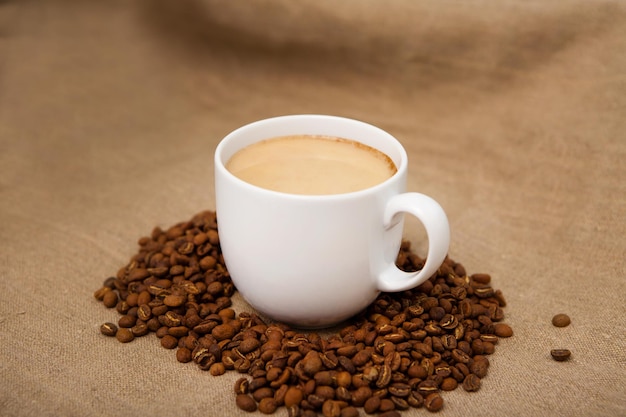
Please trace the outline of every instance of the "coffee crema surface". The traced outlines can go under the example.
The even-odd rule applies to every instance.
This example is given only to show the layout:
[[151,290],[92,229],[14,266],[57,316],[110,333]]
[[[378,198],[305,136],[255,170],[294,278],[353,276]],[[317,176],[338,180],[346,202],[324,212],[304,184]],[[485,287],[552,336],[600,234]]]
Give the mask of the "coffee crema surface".
[[244,181],[262,188],[292,194],[315,195],[342,194],[362,190],[383,182],[395,174],[397,169],[392,160],[383,152],[356,141],[332,136],[314,135],[293,135],[267,139],[248,146],[235,153],[227,163],[226,168],[234,175]]

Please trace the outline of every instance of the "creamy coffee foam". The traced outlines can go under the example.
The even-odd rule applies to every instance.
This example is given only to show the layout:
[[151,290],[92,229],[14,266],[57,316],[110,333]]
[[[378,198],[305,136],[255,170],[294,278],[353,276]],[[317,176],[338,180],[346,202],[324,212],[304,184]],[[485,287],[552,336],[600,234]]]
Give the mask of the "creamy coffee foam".
[[226,167],[231,173],[246,182],[264,188],[285,193],[311,195],[341,194],[369,188],[382,182],[394,175],[397,170],[392,160],[385,154],[368,146],[352,140],[329,136],[309,135],[294,135],[268,139],[251,145],[239,151],[227,162]]

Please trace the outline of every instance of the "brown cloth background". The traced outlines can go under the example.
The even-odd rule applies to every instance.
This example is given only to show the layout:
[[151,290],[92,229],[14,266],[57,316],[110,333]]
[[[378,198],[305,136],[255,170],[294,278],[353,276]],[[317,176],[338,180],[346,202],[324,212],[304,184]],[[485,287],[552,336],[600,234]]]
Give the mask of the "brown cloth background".
[[[506,318],[516,335],[499,343],[479,393],[447,392],[441,416],[626,416],[626,161],[626,3],[618,1],[410,1],[263,0],[235,2],[220,0],[66,1],[2,0],[0,12],[0,416],[129,416],[133,415],[246,416],[234,406],[232,385],[238,374],[214,378],[190,364],[182,365],[150,335],[124,346],[99,334],[100,323],[119,317],[95,300],[91,294],[137,252],[136,240],[157,225],[166,227],[214,206],[212,163],[214,147],[225,134],[245,123],[270,116],[298,113],[326,113],[362,119],[390,131],[406,146],[411,162],[409,188],[437,198],[448,214],[452,231],[450,255],[470,272],[488,272],[507,298]],[[574,353],[570,361],[558,364],[549,357],[551,348],[568,348]],[[425,249],[420,228],[409,223],[405,232],[419,250]],[[562,311],[573,317],[569,328],[553,328],[551,317]],[[421,409],[404,413],[408,416],[428,415]],[[236,309],[248,308],[238,299]]]

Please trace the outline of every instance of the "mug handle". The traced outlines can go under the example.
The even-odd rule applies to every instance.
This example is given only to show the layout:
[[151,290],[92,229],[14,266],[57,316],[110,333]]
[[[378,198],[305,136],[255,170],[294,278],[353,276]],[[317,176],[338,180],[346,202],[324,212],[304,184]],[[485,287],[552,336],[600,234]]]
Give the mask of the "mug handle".
[[394,216],[401,213],[408,213],[418,218],[424,225],[428,239],[428,252],[425,264],[421,270],[413,272],[406,272],[399,269],[395,264],[395,259],[383,270],[378,279],[378,289],[387,292],[395,292],[407,290],[416,287],[431,277],[438,269],[445,259],[449,248],[450,238],[450,230],[447,217],[441,206],[433,199],[423,194],[411,192],[393,196],[386,205],[384,213],[384,225],[387,230],[394,225]]

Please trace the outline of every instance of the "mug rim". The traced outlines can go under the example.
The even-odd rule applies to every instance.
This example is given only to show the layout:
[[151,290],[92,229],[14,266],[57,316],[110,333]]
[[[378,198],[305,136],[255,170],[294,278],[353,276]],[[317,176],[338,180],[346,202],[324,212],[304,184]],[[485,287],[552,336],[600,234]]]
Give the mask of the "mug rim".
[[[291,114],[261,119],[243,125],[232,131],[222,138],[215,149],[214,160],[215,171],[242,187],[247,188],[251,191],[258,192],[283,198],[290,198],[298,200],[337,200],[357,197],[378,192],[379,189],[386,187],[391,183],[401,180],[405,175],[408,168],[408,157],[406,151],[398,139],[386,131],[372,124],[360,120],[339,116],[319,114]],[[329,133],[326,135],[339,137],[355,141],[374,148],[391,158],[396,166],[396,172],[384,181],[369,187],[360,190],[335,194],[297,194],[267,189],[247,182],[232,174],[225,166],[226,162],[224,155],[227,147],[238,137],[247,131],[260,128],[265,125],[287,121],[293,121],[297,119],[317,120],[321,122],[325,120],[331,120],[336,123],[350,123],[372,131],[387,138],[386,140],[394,145],[398,154],[398,162],[386,151],[377,146],[367,143],[357,138]],[[240,145],[229,155],[228,160],[235,153],[244,148],[255,143],[284,135],[278,134],[272,136],[255,138]],[[292,135],[314,135],[319,133],[293,132]]]

